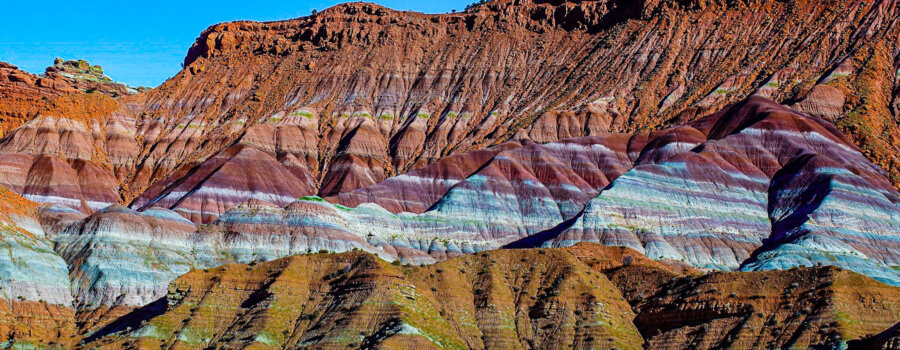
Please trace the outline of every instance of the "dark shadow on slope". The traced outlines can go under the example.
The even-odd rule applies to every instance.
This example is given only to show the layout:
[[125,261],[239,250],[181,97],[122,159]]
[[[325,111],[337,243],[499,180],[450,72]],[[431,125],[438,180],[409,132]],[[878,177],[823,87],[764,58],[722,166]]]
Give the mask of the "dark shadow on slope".
[[[545,243],[556,239],[564,232],[572,227],[576,221],[584,215],[587,206],[591,201],[589,200],[576,215],[564,221],[552,228],[518,240],[505,245],[501,248],[506,249],[524,249],[541,247]],[[607,186],[600,190],[594,198],[601,196],[607,190],[615,186],[617,178],[611,180]],[[630,169],[618,177],[632,170]]]
[[[214,160],[216,156],[222,155],[229,151],[234,145],[231,145],[216,153],[205,160],[191,165],[185,173],[179,176],[177,169],[173,171],[162,180],[163,182],[175,176],[179,177],[168,184],[153,197],[148,199],[146,204],[136,207],[138,202],[147,192],[151,190],[153,185],[149,187],[140,195],[132,200],[128,205],[128,207],[140,212],[142,212],[152,207],[156,203],[164,198],[191,178],[201,170],[205,164]],[[165,208],[170,209],[175,208],[183,199],[193,194],[210,176],[218,171],[234,154],[226,158],[203,176],[203,180],[199,181],[188,193],[183,196],[174,204]]]
[[139,329],[142,323],[149,320],[166,312],[168,308],[168,300],[164,297],[132,311],[127,314],[120,317],[111,323],[105,326],[85,339],[85,343],[89,343],[108,335],[129,329]]
[[856,350],[875,349],[888,348],[887,345],[892,342],[900,345],[900,322],[886,330],[878,334],[865,338],[847,341],[848,350]]
[[[771,231],[769,237],[764,240],[762,245],[752,252],[750,256],[742,263],[741,267],[755,260],[761,254],[802,237],[807,232],[796,232],[788,237],[788,233],[794,230],[810,220],[810,214],[816,211],[830,193],[833,175],[815,175],[815,169],[829,165],[828,160],[816,154],[807,153],[794,158],[774,175],[768,191],[768,213],[771,224]],[[787,215],[782,217],[774,217],[774,212],[787,206],[791,206],[795,209]],[[791,198],[786,198],[780,193],[793,193],[789,190],[806,183],[802,191]]]
[[471,177],[478,174],[490,166],[496,161],[496,157],[507,151],[501,151],[496,154],[482,164],[470,174],[457,183],[447,189],[447,191],[435,202],[428,208],[424,212],[432,211],[437,209],[440,204],[446,199],[449,194],[458,188],[468,183]]
[[572,225],[585,213],[583,208],[578,214],[552,228],[507,244],[502,247],[504,249],[523,249],[540,247],[545,243],[553,240],[557,238],[565,231],[572,227]]

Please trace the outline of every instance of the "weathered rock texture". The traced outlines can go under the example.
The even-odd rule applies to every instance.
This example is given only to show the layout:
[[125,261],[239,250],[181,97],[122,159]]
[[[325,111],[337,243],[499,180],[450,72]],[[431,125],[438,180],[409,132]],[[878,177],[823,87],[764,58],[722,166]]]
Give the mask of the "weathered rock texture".
[[[373,4],[351,3],[331,8],[313,16],[278,22],[238,22],[215,25],[202,33],[185,58],[185,69],[160,87],[139,95],[118,98],[112,108],[77,112],[89,94],[77,95],[77,106],[53,108],[12,107],[13,127],[36,116],[75,118],[105,110],[102,121],[85,126],[107,134],[110,122],[135,143],[120,139],[122,134],[97,135],[114,143],[97,143],[98,165],[113,171],[119,204],[141,206],[165,196],[170,209],[190,212],[190,219],[204,223],[252,197],[254,185],[239,182],[228,196],[196,196],[177,206],[179,190],[168,193],[165,188],[238,143],[252,145],[268,153],[304,183],[304,190],[325,197],[340,195],[422,167],[444,157],[524,138],[543,143],[569,138],[656,129],[685,123],[752,95],[766,97],[836,124],[874,163],[886,169],[893,184],[898,185],[898,110],[900,99],[900,6],[894,1],[655,1],[633,2],[607,0],[570,2],[497,0],[463,13],[432,15],[393,11]],[[32,101],[55,90],[35,85],[35,78],[7,66],[0,75]],[[73,61],[60,62],[45,75],[81,81],[104,80],[92,66]],[[209,193],[222,187],[209,184],[200,192]]]
[[10,345],[14,344],[25,345],[44,344],[71,345],[70,338],[76,334],[72,293],[69,287],[69,279],[67,263],[54,252],[52,243],[48,239],[35,218],[36,204],[25,199],[4,188],[0,187],[0,264],[0,332],[3,342]]
[[0,134],[5,135],[9,131],[38,116],[49,115],[71,118],[78,120],[91,119],[108,115],[123,107],[111,97],[137,93],[138,91],[116,82],[103,75],[100,66],[92,66],[84,61],[64,61],[57,59],[54,66],[49,67],[43,75],[33,75],[5,62],[0,62]]
[[470,256],[423,268],[394,266],[372,255],[356,253],[299,256],[253,266],[235,265],[187,274],[173,283],[166,298],[97,334],[101,339],[89,346],[124,348],[168,346],[195,348],[210,346],[240,347],[251,342],[263,347],[440,348],[494,348],[498,347],[571,348],[641,348],[642,339],[630,320],[634,316],[612,283],[563,251],[539,254],[535,251],[500,251],[480,256]]
[[[445,156],[502,142],[517,134],[542,142],[614,131],[632,131],[686,122],[751,95],[761,95],[835,122],[878,164],[889,170],[897,180],[897,109],[900,27],[900,5],[893,1],[650,1],[642,2],[608,1],[559,2],[494,1],[459,14],[429,15],[394,11],[371,4],[354,3],[337,6],[314,16],[269,23],[238,22],[215,25],[204,32],[187,54],[184,71],[145,96],[143,113],[169,122],[201,125],[197,144],[217,145],[260,133],[254,126],[296,114],[307,118],[298,129],[319,137],[278,151],[279,156],[298,153],[311,157],[306,169],[319,183],[319,195],[329,196],[379,182],[389,175],[405,173]],[[167,173],[170,165],[145,162],[137,171],[131,187],[141,189]],[[178,157],[184,162],[213,155],[217,147],[206,147]],[[277,137],[266,137],[268,144],[279,142]]]
[[[90,343],[108,347],[242,345],[255,341],[259,346],[345,345],[496,347],[640,347],[639,330],[650,347],[833,346],[847,340],[891,345],[896,303],[867,302],[871,296],[822,284],[870,286],[875,295],[897,292],[846,270],[900,286],[900,210],[898,146],[900,142],[900,3],[888,0],[780,1],[579,1],[497,0],[458,14],[430,15],[394,11],[370,4],[344,4],[309,17],[280,22],[219,24],[204,31],[187,54],[184,70],[158,88],[135,95],[83,61],[60,61],[39,77],[0,63],[0,184],[25,198],[3,194],[26,211],[0,219],[9,254],[0,259],[0,292],[6,299],[0,321],[13,344],[71,342],[91,333]],[[563,247],[585,241],[628,247],[664,263],[590,263],[616,283],[624,297],[612,297],[608,281],[562,253],[499,252],[482,258],[464,255],[502,247]],[[742,286],[735,302],[656,294],[730,284]],[[293,257],[250,267],[224,264],[264,262],[317,251],[343,252],[363,249],[386,261],[444,266],[404,269],[359,252],[325,258]],[[820,264],[840,266],[790,272],[717,274],[671,280],[694,267],[746,271],[775,270]],[[806,292],[778,297],[778,306],[739,293],[768,293],[756,276],[785,277],[771,286]],[[594,301],[617,310],[625,299],[639,311],[634,326],[626,312],[597,314]],[[445,281],[433,281],[436,268],[456,271]],[[868,312],[855,324],[840,313],[845,312]],[[309,316],[283,306],[309,304]],[[694,320],[688,325],[649,320]],[[587,328],[575,326],[593,316]]]
[[653,258],[681,260],[697,266],[713,268],[762,270],[820,263],[837,265],[863,273],[895,285],[899,284],[897,243],[900,214],[898,194],[876,166],[866,164],[862,155],[842,134],[822,119],[802,115],[756,97],[691,124],[650,134],[649,141],[636,160],[634,168],[616,179],[585,207],[577,217],[539,235],[525,238],[518,245],[568,245],[579,240],[631,247]]
[[[899,290],[854,273],[830,268],[796,269],[791,271],[696,274],[692,270],[653,261],[630,249],[580,245],[568,249],[496,251],[453,259],[427,267],[392,265],[366,253],[312,254],[252,265],[240,264],[186,274],[172,284],[166,297],[117,320],[87,339],[89,347],[112,348],[176,347],[181,348],[232,347],[276,348],[293,347],[334,348],[570,348],[601,348],[706,349],[725,347],[747,348],[836,347],[892,325],[900,306]],[[642,279],[657,286],[629,284]]]
[[[609,134],[542,144],[522,140],[449,157],[424,167],[368,187],[326,199],[303,195],[311,189],[273,156],[250,145],[237,145],[179,177],[176,181],[150,189],[159,192],[138,211],[115,205],[87,216],[61,206],[42,212],[42,222],[51,228],[56,248],[75,271],[84,271],[73,286],[78,303],[139,306],[161,297],[169,281],[189,269],[211,267],[230,261],[247,263],[324,250],[338,252],[361,249],[387,259],[419,264],[502,247],[568,246],[582,241],[630,247],[656,259],[678,260],[699,267],[728,270],[766,270],[823,264],[840,266],[894,285],[900,284],[898,269],[899,196],[880,168],[868,162],[859,149],[824,119],[800,114],[768,100],[755,97],[687,125],[638,134]],[[233,203],[229,211],[215,203]],[[185,217],[210,224],[197,225]],[[240,204],[240,196],[253,197]]]
[[647,341],[647,348],[664,349],[707,348],[827,348],[849,340],[862,338],[876,330],[889,327],[897,317],[896,306],[900,301],[893,289],[864,276],[831,267],[760,273],[714,273],[700,277],[676,279],[663,285],[656,295],[649,295],[634,305],[638,315],[635,321]]
[[[896,318],[900,297],[896,293],[897,287],[887,286],[867,277],[834,267],[799,268],[779,271],[759,272],[718,272],[702,274],[671,261],[663,262],[650,260],[635,251],[625,248],[602,248],[584,243],[565,249],[597,271],[602,271],[618,288],[637,314],[634,322],[644,336],[646,349],[711,349],[732,348],[739,349],[772,348],[842,348],[846,342],[853,348],[869,348],[860,345],[889,343],[892,329],[882,332],[883,327],[889,327]],[[868,336],[881,331],[879,336]]]

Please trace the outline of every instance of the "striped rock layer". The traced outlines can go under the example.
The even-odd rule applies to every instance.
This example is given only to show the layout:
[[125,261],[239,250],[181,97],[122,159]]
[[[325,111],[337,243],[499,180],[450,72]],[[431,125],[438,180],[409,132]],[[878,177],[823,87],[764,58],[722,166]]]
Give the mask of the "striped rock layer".
[[[525,137],[544,143],[569,138],[663,127],[685,123],[755,94],[833,121],[878,164],[897,177],[899,129],[896,124],[900,91],[900,22],[900,6],[894,1],[686,1],[589,1],[571,2],[500,0],[454,14],[428,15],[395,11],[371,4],[343,4],[311,16],[285,21],[262,23],[244,21],[214,25],[202,33],[185,58],[185,70],[139,99],[146,117],[198,127],[198,144],[219,145],[237,140],[266,143],[268,148],[308,160],[306,169],[318,182],[317,195],[327,197],[381,182],[386,178],[413,170],[447,156]],[[136,168],[131,188],[141,188],[168,175],[169,164],[155,164],[151,150],[147,162]],[[221,148],[211,147],[181,157],[208,158]],[[286,133],[312,136],[300,142],[283,139]],[[304,120],[296,126],[276,126],[293,116]],[[182,133],[169,125],[162,129],[162,135]],[[257,131],[258,124],[277,124]]]
[[[40,78],[5,64],[0,65],[0,125],[5,137],[0,143],[0,183],[33,200],[70,207],[88,214],[115,203],[141,210],[151,203],[181,213],[197,224],[209,224],[225,212],[253,198],[276,202],[279,206],[304,195],[339,196],[418,169],[447,157],[525,139],[540,143],[619,132],[654,130],[685,124],[750,96],[766,97],[836,124],[873,162],[887,171],[892,184],[900,184],[900,130],[897,126],[900,94],[900,6],[896,1],[723,1],[591,1],[571,2],[498,0],[458,13],[431,15],[395,11],[371,4],[346,3],[308,17],[276,22],[239,22],[214,25],[202,33],[186,55],[185,69],[159,87],[136,95],[77,79],[100,71],[79,62],[60,62]],[[250,156],[261,159],[253,168],[261,179],[232,182],[234,169]],[[261,178],[287,176],[292,185],[268,183]],[[270,154],[267,158],[248,150],[236,151],[243,144]],[[227,159],[229,165],[218,176],[215,169]]]
[[[900,215],[897,193],[880,168],[870,163],[844,135],[823,119],[801,114],[763,98],[752,98],[692,123],[655,132],[635,134],[611,134],[540,144],[524,140],[458,155],[369,187],[333,197],[300,196],[296,201],[263,195],[235,206],[208,224],[198,225],[184,218],[192,207],[176,207],[174,211],[148,203],[142,212],[115,205],[88,216],[59,206],[43,211],[41,222],[52,227],[54,244],[78,277],[73,285],[79,303],[141,305],[161,297],[169,281],[191,268],[207,268],[231,261],[247,263],[312,252],[363,249],[391,262],[430,263],[464,254],[503,247],[567,246],[584,241],[630,247],[652,258],[681,261],[698,267],[729,270],[766,270],[823,264],[840,266],[897,286]],[[230,198],[229,183],[256,183],[262,186],[301,185],[301,181],[283,183],[259,176],[279,170],[277,160],[264,153],[249,160],[240,157],[263,152],[251,146],[240,146],[210,165],[184,176],[188,181],[170,184],[163,193],[186,192],[185,203],[202,195]]]
[[[822,264],[841,266],[893,285],[900,285],[900,253],[896,149],[896,114],[900,104],[900,51],[897,46],[900,5],[894,1],[760,2],[643,2],[638,5],[601,1],[562,4],[526,1],[497,1],[463,13],[433,16],[398,12],[367,4],[346,4],[314,16],[276,23],[228,23],[209,28],[189,52],[185,70],[159,88],[135,96],[118,98],[66,90],[2,64],[4,136],[0,142],[0,185],[46,207],[9,215],[2,240],[11,252],[0,261],[7,325],[57,323],[57,337],[72,332],[71,309],[145,305],[166,295],[170,282],[191,269],[206,269],[233,262],[266,261],[308,252],[362,249],[387,260],[424,264],[500,247],[568,246],[583,241],[630,247],[654,259],[674,260],[705,268],[756,271]],[[732,102],[744,100],[720,112],[701,117]]]
[[49,238],[50,234],[43,229],[36,216],[37,205],[0,186],[0,331],[7,347],[16,344],[26,347],[42,346],[49,343],[72,344],[67,339],[76,334],[75,313],[68,264],[54,250],[54,244]]
[[879,168],[873,165],[832,126],[822,119],[800,115],[776,104],[759,99],[750,99],[684,127],[662,131],[665,135],[650,142],[629,172],[622,175],[587,204],[577,217],[553,229],[516,243],[520,245],[560,246],[585,241],[632,247],[653,258],[680,260],[696,266],[723,269],[780,269],[801,265],[831,264],[844,267],[892,284],[900,283],[897,250],[900,246],[898,196]]

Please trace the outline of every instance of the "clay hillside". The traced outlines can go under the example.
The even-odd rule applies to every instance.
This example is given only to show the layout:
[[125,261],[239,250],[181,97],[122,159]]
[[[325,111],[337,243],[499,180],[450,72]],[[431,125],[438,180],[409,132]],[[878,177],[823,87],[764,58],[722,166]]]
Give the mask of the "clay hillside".
[[667,349],[822,348],[899,349],[900,335],[900,1],[710,0],[586,1],[493,0],[457,13],[433,15],[396,11],[368,3],[346,3],[306,17],[276,22],[233,22],[210,26],[187,51],[183,70],[158,87],[135,89],[114,81],[88,62],[58,60],[40,75],[0,62],[0,243],[0,345],[24,348],[628,348]]

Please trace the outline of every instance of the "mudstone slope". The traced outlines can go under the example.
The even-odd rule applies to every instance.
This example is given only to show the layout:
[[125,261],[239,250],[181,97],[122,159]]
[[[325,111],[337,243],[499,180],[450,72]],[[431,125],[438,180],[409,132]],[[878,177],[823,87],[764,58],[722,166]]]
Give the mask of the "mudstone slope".
[[[184,70],[158,88],[140,92],[114,82],[84,61],[58,61],[39,77],[0,62],[0,185],[3,189],[3,242],[11,252],[0,263],[0,293],[6,297],[0,317],[9,344],[118,347],[363,346],[402,347],[639,347],[660,348],[890,346],[896,342],[897,287],[900,283],[900,199],[897,155],[900,90],[900,4],[893,1],[557,1],[499,0],[457,14],[431,15],[394,11],[373,4],[349,3],[292,21],[224,23],[205,30],[187,53]],[[498,248],[556,248],[480,253]],[[696,269],[740,272],[720,272],[698,277]],[[368,252],[309,256],[312,252]],[[307,304],[309,312],[283,306]]]

